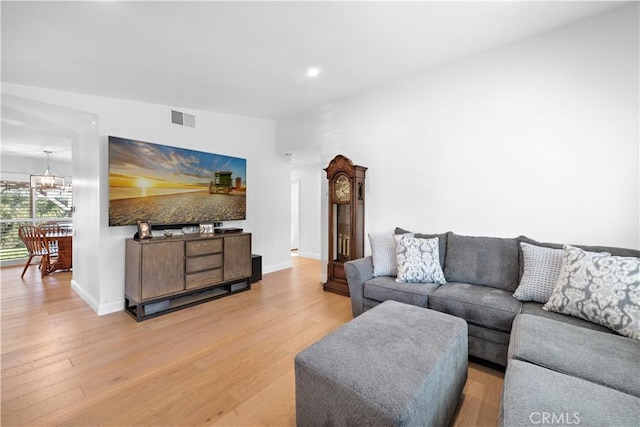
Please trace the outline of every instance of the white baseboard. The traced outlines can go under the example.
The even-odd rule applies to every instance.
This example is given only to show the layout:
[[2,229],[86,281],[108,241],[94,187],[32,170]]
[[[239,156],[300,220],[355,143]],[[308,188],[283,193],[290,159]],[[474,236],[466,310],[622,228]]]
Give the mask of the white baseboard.
[[96,314],[100,316],[124,310],[124,297],[123,299],[105,304],[99,304],[97,300],[93,296],[88,293],[73,279],[71,281],[71,287]]
[[71,285],[72,289],[84,300],[87,305],[93,309],[96,314],[99,314],[99,305],[97,300],[91,295],[85,291],[85,289],[78,284],[75,279],[71,279]]
[[292,263],[290,260],[289,262],[278,264],[270,265],[268,266],[264,266],[263,269],[262,273],[265,274],[271,273],[277,271],[286,269],[292,267]]
[[101,304],[99,307],[98,315],[100,316],[117,312],[124,310],[125,302],[124,298],[117,301]]
[[303,252],[299,252],[297,256],[307,258],[319,260],[321,259],[321,255],[318,253]]

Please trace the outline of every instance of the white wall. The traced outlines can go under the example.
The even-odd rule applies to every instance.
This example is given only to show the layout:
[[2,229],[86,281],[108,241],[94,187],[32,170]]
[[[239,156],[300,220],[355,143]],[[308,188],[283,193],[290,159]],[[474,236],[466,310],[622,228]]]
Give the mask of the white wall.
[[[633,5],[545,34],[442,66],[412,77],[278,121],[278,150],[320,148],[326,162],[338,151],[356,163],[367,167],[366,232],[390,231],[396,226],[423,232],[453,231],[460,234],[514,237],[523,234],[541,241],[640,247],[639,86],[638,4]],[[326,213],[323,217],[323,248],[326,244]]]
[[[8,180],[29,181],[31,174],[41,174],[45,172],[47,163],[46,156],[43,152],[41,157],[28,157],[16,155],[3,155],[0,164],[0,178]],[[55,175],[65,177],[67,185],[72,183],[72,165],[70,161],[55,159],[51,154],[49,163],[50,169]],[[71,146],[71,142],[68,144]]]
[[327,177],[320,164],[313,165],[294,167],[291,170],[291,181],[299,180],[300,186],[300,229],[298,254],[302,257],[317,259],[321,259],[321,181]]
[[[252,246],[254,252],[262,255],[264,273],[291,267],[289,244],[289,211],[290,165],[287,158],[275,154],[275,121],[249,118],[199,111],[179,109],[196,115],[196,129],[170,124],[170,107],[101,97],[90,96],[3,83],[3,93],[97,114],[97,138],[83,137],[73,148],[74,203],[77,210],[74,216],[74,227],[78,228],[79,217],[88,220],[80,214],[85,212],[96,219],[90,225],[98,234],[89,238],[79,232],[74,239],[74,255],[77,246],[93,253],[91,284],[77,278],[74,271],[73,288],[100,314],[122,309],[124,305],[124,240],[134,234],[136,227],[108,227],[108,155],[107,136],[111,135],[239,157],[247,158],[247,221],[227,222],[224,226],[238,226],[253,233]],[[87,187],[95,189],[89,194],[75,192],[82,183],[92,183]],[[74,270],[81,268],[74,257]]]

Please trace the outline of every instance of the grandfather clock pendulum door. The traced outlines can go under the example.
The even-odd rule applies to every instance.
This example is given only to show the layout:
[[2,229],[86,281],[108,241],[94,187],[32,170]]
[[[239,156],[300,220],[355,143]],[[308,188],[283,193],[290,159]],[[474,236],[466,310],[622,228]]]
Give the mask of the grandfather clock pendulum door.
[[364,237],[365,177],[366,167],[355,165],[346,157],[338,154],[325,169],[329,183],[328,254],[327,281],[323,286],[324,290],[342,295],[349,296],[349,291],[344,268],[344,262],[364,257]]

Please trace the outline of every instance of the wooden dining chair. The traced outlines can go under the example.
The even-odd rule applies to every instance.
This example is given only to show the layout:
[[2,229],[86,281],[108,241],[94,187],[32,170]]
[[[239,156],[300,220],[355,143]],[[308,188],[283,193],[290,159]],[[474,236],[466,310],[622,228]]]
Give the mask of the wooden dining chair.
[[37,256],[41,257],[40,263],[41,277],[43,277],[50,272],[52,264],[52,257],[56,255],[56,253],[50,250],[49,244],[45,234],[39,227],[28,225],[24,225],[19,228],[18,233],[20,238],[25,245],[29,253],[29,257],[23,270],[21,277],[23,277],[33,258]]

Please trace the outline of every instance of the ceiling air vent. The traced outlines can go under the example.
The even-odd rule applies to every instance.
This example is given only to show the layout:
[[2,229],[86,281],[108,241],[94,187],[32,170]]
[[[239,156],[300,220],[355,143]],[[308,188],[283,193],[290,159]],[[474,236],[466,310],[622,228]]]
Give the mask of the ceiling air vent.
[[195,128],[195,116],[190,114],[185,113],[175,110],[171,110],[171,122],[174,124]]

